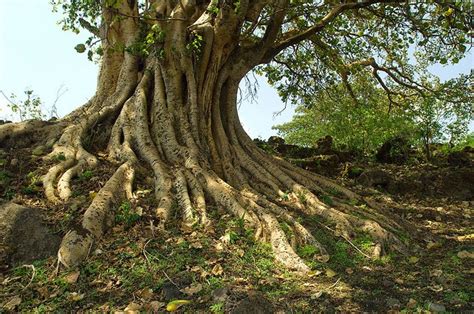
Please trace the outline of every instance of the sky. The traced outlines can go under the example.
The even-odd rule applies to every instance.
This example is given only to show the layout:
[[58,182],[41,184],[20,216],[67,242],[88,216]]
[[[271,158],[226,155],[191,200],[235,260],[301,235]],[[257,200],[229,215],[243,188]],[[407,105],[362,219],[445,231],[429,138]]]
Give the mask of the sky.
[[[54,101],[60,88],[65,92],[58,100],[57,105],[59,116],[64,116],[75,108],[85,103],[95,93],[98,65],[88,60],[85,54],[78,54],[74,49],[75,45],[84,42],[87,34],[79,35],[62,31],[57,22],[61,17],[59,13],[53,14],[48,0],[0,0],[0,90],[9,95],[14,92],[21,100],[25,89],[32,89],[42,99],[46,113]],[[239,114],[244,127],[251,137],[260,137],[265,139],[277,133],[271,127],[291,120],[294,110],[291,104],[279,115],[274,115],[285,107],[275,90],[266,83],[265,78],[258,78],[259,90],[255,101],[242,101],[239,110]],[[474,68],[474,55],[472,54],[457,65],[445,66],[439,65],[432,67],[432,71],[444,80],[454,77],[459,73],[467,73]],[[9,119],[13,118],[7,107],[7,101],[0,94],[0,119]]]

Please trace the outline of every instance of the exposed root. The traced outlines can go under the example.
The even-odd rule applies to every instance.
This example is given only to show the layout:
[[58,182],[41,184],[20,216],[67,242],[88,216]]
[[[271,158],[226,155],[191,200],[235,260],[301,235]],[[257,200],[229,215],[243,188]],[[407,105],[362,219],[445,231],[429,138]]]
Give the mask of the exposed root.
[[85,213],[81,225],[70,231],[64,236],[58,252],[58,258],[60,263],[67,267],[76,265],[86,259],[94,242],[102,237],[106,230],[112,226],[114,217],[111,211],[121,200],[125,199],[130,191],[134,176],[134,169],[132,165],[128,163],[123,163],[116,171],[113,176],[109,179],[105,185],[98,193]]
[[[110,121],[110,136],[106,152],[109,160],[121,165],[99,192],[85,213],[81,225],[65,235],[58,254],[59,261],[66,266],[75,265],[86,258],[94,242],[100,239],[111,225],[111,209],[124,199],[131,198],[134,170],[137,165],[145,165],[153,177],[157,207],[155,211],[159,229],[164,232],[176,206],[184,231],[209,225],[208,210],[217,205],[238,219],[243,219],[245,226],[255,232],[255,239],[269,242],[275,254],[275,259],[287,268],[304,273],[310,269],[297,254],[297,246],[312,245],[318,249],[317,260],[327,262],[330,258],[328,251],[297,217],[301,215],[321,217],[336,235],[350,241],[360,233],[368,233],[375,242],[373,256],[379,256],[387,249],[401,244],[393,233],[401,226],[382,215],[375,209],[370,208],[364,212],[347,204],[364,201],[360,196],[326,178],[297,168],[286,161],[269,156],[257,148],[241,127],[236,109],[237,84],[227,71],[205,78],[205,82],[196,82],[192,62],[181,55],[166,61],[174,66],[162,67],[162,61],[153,59],[146,64],[138,83],[130,85],[117,83],[117,90],[109,97],[105,97],[101,106],[96,103],[98,97],[88,105],[86,115],[75,114],[77,120],[65,129],[50,156],[61,154],[64,160],[50,169],[43,179],[46,197],[53,202],[65,201],[72,195],[70,181],[85,169],[96,167],[97,158],[85,150],[83,142],[89,128],[99,121]],[[334,195],[333,205],[322,201],[322,195]],[[220,60],[209,60],[209,65],[214,69],[220,68]],[[178,42],[184,38],[174,38]],[[128,73],[123,68],[121,74]],[[198,92],[197,86],[204,90]],[[129,75],[138,74],[132,71]]]

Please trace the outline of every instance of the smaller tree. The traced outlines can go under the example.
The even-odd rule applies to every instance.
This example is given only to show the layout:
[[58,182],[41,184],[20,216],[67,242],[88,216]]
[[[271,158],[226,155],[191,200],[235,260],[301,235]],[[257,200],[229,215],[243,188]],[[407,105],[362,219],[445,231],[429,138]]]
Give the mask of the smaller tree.
[[397,107],[389,111],[389,105],[383,90],[375,86],[374,82],[365,77],[359,77],[352,87],[354,92],[361,96],[357,104],[354,99],[347,91],[345,86],[341,84],[332,89],[317,93],[311,101],[311,103],[298,105],[293,121],[272,127],[289,143],[305,146],[313,146],[320,137],[330,135],[334,138],[336,147],[360,152],[364,154],[371,154],[387,140],[396,136],[410,134],[415,128],[413,122],[409,117],[410,113],[403,108]]
[[25,99],[18,99],[17,95],[13,93],[8,98],[2,90],[0,92],[4,97],[7,101],[7,106],[13,113],[17,115],[21,122],[22,121],[32,119],[43,120],[46,116],[42,110],[42,102],[39,96],[35,95],[33,89],[25,89],[24,93],[25,95]]

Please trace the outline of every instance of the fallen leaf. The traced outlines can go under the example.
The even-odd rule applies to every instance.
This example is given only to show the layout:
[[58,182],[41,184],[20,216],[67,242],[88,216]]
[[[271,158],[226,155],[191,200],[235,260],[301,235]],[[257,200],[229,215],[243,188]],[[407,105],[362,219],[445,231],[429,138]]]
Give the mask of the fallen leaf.
[[323,254],[325,255],[320,255],[316,257],[317,260],[323,263],[327,263],[330,259],[330,256],[327,254]]
[[416,264],[419,260],[419,258],[415,256],[412,256],[408,259],[409,263],[414,264]]
[[441,247],[441,243],[437,242],[434,242],[430,241],[427,245],[427,249],[433,249]]
[[190,248],[200,249],[204,247],[203,246],[199,241],[194,241],[196,242],[191,242],[190,244]]
[[76,292],[73,292],[68,295],[68,300],[71,301],[75,302],[79,301],[83,299],[85,295],[84,293],[82,294],[80,294]]
[[346,268],[345,270],[347,274],[353,274],[353,272],[354,272],[352,268]]
[[327,277],[331,278],[337,275],[337,273],[331,269],[327,269],[326,272],[325,271]]
[[317,276],[321,274],[322,274],[322,272],[318,270],[311,270],[313,271],[309,271],[307,275],[309,276],[307,277],[312,277]]
[[462,259],[473,259],[474,257],[474,252],[472,253],[465,250],[463,251],[461,251],[457,253],[457,257],[461,258]]
[[404,284],[404,280],[400,278],[395,278],[394,281],[398,284]]
[[145,300],[148,300],[152,298],[153,296],[153,290],[149,288],[145,288],[141,290],[140,290],[136,293],[139,297]]
[[8,302],[3,305],[3,308],[9,311],[13,311],[20,303],[21,305],[22,299],[18,296],[13,296]]
[[440,269],[434,269],[436,270],[430,271],[430,275],[433,277],[438,277],[442,275],[443,271]]
[[203,288],[202,284],[198,283],[194,283],[190,285],[190,286],[183,289],[181,291],[186,294],[191,296],[192,295],[200,292]]
[[316,293],[311,295],[311,299],[318,299],[323,295],[323,291],[319,291]]
[[406,305],[406,307],[410,309],[414,308],[417,304],[417,301],[414,299],[410,298]]
[[188,300],[174,300],[172,301],[171,301],[167,304],[166,309],[169,312],[173,312],[175,311],[182,306],[188,304],[192,302]]
[[69,273],[69,274],[65,276],[65,279],[67,283],[71,284],[76,283],[80,275],[80,271],[76,271],[76,272]]
[[149,311],[150,310],[154,312],[157,312],[158,310],[166,305],[164,302],[154,301],[153,301],[149,303],[147,307]]
[[123,310],[127,313],[139,313],[141,306],[139,304],[132,302],[131,303],[127,305],[127,307]]
[[211,271],[212,274],[216,276],[222,275],[223,273],[223,269],[221,265],[220,264],[216,264]]
[[229,244],[231,241],[231,237],[230,233],[228,233],[224,234],[222,237],[221,236],[219,240],[224,244]]
[[41,287],[36,288],[36,291],[40,294],[43,299],[47,299],[49,296],[49,291],[47,287],[43,286]]

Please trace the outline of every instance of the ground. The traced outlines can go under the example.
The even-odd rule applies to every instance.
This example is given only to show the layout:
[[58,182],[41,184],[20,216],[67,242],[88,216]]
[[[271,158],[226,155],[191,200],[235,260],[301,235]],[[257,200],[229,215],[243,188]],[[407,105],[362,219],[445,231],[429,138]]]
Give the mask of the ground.
[[[406,220],[410,250],[406,255],[392,254],[376,260],[366,257],[372,246],[372,239],[362,236],[350,242],[335,234],[323,221],[312,217],[303,217],[301,222],[313,232],[330,251],[331,259],[325,263],[314,259],[315,249],[310,246],[300,248],[299,253],[313,269],[305,276],[297,275],[276,264],[269,246],[254,241],[251,231],[245,229],[243,221],[231,217],[216,207],[208,213],[219,222],[204,230],[182,231],[179,225],[171,225],[167,234],[157,233],[153,217],[148,210],[154,202],[153,192],[140,187],[147,185],[138,177],[135,196],[132,202],[124,202],[115,211],[115,227],[92,250],[87,261],[78,268],[56,272],[56,257],[35,261],[1,269],[0,277],[0,311],[44,312],[63,311],[133,311],[142,310],[164,312],[169,301],[180,299],[192,301],[177,309],[182,312],[220,313],[224,312],[247,313],[252,309],[255,313],[282,310],[287,313],[305,313],[321,311],[401,311],[444,310],[454,312],[474,310],[474,292],[472,287],[474,244],[472,184],[461,177],[443,185],[444,179],[453,173],[471,173],[473,168],[447,165],[436,166],[419,164],[395,166],[361,163],[355,164],[338,162],[328,174],[338,181],[382,206],[391,215]],[[47,223],[54,233],[62,236],[78,221],[98,190],[115,169],[105,161],[98,169],[84,171],[74,182],[74,196],[67,204],[54,206],[44,201],[40,178],[50,166],[41,159],[45,151],[28,149],[2,151],[0,158],[0,197],[31,207],[40,208]],[[370,171],[382,171],[388,175],[387,184],[379,184],[359,179],[360,172]],[[422,181],[431,180],[435,186],[430,190],[419,188],[429,183]],[[404,181],[420,183],[401,190]],[[321,198],[330,205],[331,194]]]

